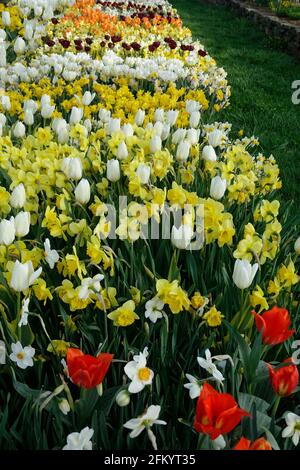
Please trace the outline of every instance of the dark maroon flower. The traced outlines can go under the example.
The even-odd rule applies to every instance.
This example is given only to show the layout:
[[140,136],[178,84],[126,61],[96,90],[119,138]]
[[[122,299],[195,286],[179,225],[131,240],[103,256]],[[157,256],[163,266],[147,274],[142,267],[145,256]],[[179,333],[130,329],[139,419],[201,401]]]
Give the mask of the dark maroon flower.
[[115,36],[111,36],[111,40],[113,43],[117,43],[121,41],[121,36],[113,35]]
[[105,41],[102,41],[100,44],[101,47],[105,47],[106,43]]
[[132,42],[131,45],[132,49],[136,51],[139,51],[141,49],[141,45],[136,42]]
[[84,50],[86,51],[84,52],[88,52],[86,53],[90,52],[91,48],[90,46],[85,46]]
[[74,43],[76,46],[82,45],[82,40],[80,39],[76,39],[75,38]]
[[88,45],[91,45],[93,41],[92,38],[87,37],[85,41]]
[[55,41],[54,41],[50,39],[49,39],[45,42],[46,44],[46,45],[50,46],[48,47],[53,47],[55,45]]
[[70,41],[62,38],[63,39],[59,39],[59,41],[63,48],[64,47],[66,50],[69,46],[70,48]]
[[201,57],[205,57],[207,54],[207,52],[203,50],[199,50],[198,53]]
[[110,36],[108,35],[106,35],[104,36],[105,40],[110,40]]
[[57,25],[59,22],[60,21],[56,18],[52,18],[51,20],[52,24]]

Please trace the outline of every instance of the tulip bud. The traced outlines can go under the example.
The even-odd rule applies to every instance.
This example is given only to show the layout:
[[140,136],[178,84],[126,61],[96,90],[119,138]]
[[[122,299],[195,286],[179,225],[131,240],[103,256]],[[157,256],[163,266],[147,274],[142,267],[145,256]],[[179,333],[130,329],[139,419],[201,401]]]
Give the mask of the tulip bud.
[[86,204],[89,202],[90,198],[90,185],[88,180],[86,179],[82,179],[79,183],[75,189],[75,195],[76,201],[80,203],[81,204]]
[[223,134],[219,129],[215,129],[215,130],[209,133],[208,136],[208,144],[214,147],[220,146],[222,142]]
[[151,171],[149,166],[145,164],[139,164],[138,169],[137,167],[136,173],[140,180],[141,184],[148,184],[150,176]]
[[102,107],[99,111],[98,115],[100,120],[104,123],[110,122],[109,121],[111,117],[111,113],[110,111],[103,108]]
[[96,388],[97,392],[100,397],[103,395],[103,384],[101,383],[97,385]]
[[222,179],[220,176],[216,176],[212,178],[210,188],[210,195],[213,199],[217,200],[221,199],[224,195],[225,191],[226,191],[227,183],[226,179]]
[[30,110],[26,110],[24,113],[24,120],[25,124],[29,126],[33,125],[34,121],[34,116],[32,111]]
[[123,140],[119,145],[117,151],[117,157],[119,160],[123,160],[127,158],[128,156],[128,152],[126,144]]
[[40,275],[42,271],[42,268],[40,268],[35,272],[31,260],[23,264],[16,260],[12,271],[10,283],[10,287],[16,291],[16,292],[20,292],[24,291],[30,287],[36,280]]
[[5,42],[2,42],[1,44],[1,38],[0,40],[0,67],[6,67],[7,63],[7,59],[6,48]]
[[296,254],[300,255],[300,237],[298,237],[294,245],[294,249],[296,253]]
[[170,133],[170,125],[168,124],[164,124],[163,127],[161,135],[161,138],[163,141],[167,139]]
[[85,128],[86,128],[88,132],[91,132],[92,128],[92,124],[90,119],[85,119],[83,124]]
[[128,391],[126,390],[121,390],[116,396],[116,404],[117,402],[118,406],[123,407],[127,406],[130,402],[130,395]]
[[1,98],[1,104],[4,110],[5,111],[9,111],[11,108],[11,104],[9,96],[5,95],[2,95]]
[[72,124],[78,124],[81,120],[83,116],[83,109],[73,106],[71,112],[70,118],[69,119],[69,123]]
[[19,185],[15,187],[11,194],[10,199],[10,205],[14,208],[16,209],[23,208],[26,201],[26,194],[25,189],[23,183],[20,183]]
[[62,163],[62,170],[66,175],[68,178],[76,180],[80,180],[82,177],[82,166],[81,161],[80,159],[76,157],[75,158],[69,157],[65,157]]
[[213,147],[211,145],[207,145],[203,147],[202,154],[202,158],[207,161],[215,161],[217,160],[217,156],[215,151]]
[[0,245],[10,246],[14,241],[15,239],[15,228],[14,221],[13,217],[9,220],[5,220],[5,219],[0,222]]
[[119,180],[121,176],[120,173],[120,168],[119,161],[116,159],[112,159],[107,161],[107,179],[112,182],[115,182]]
[[18,37],[15,42],[14,45],[14,52],[18,55],[23,54],[26,48],[26,44],[22,37]]
[[7,122],[6,116],[2,113],[0,113],[0,124],[4,127],[6,124],[6,120]]
[[85,106],[89,106],[92,102],[94,100],[95,94],[95,93],[92,94],[88,91],[86,91],[83,96],[82,100],[82,104]]
[[66,399],[62,399],[60,400],[58,405],[61,412],[65,415],[67,415],[70,411],[70,407],[69,403]]
[[5,41],[7,36],[6,32],[5,31],[5,30],[0,28],[0,40],[1,40]]
[[145,118],[145,111],[140,109],[139,109],[136,114],[135,117],[135,122],[137,126],[142,126]]
[[186,140],[182,140],[178,145],[176,153],[176,159],[179,161],[184,162],[188,159],[190,150],[190,143]]
[[17,237],[21,237],[25,236],[29,233],[30,227],[30,213],[28,212],[23,212],[23,211],[18,213],[16,217],[14,219],[15,229],[15,233]]
[[45,94],[43,94],[40,101],[41,105],[41,107],[50,106],[51,104],[51,99],[49,95]]
[[11,21],[10,14],[8,11],[3,11],[2,14],[2,23],[4,27],[9,27],[11,25]]
[[13,135],[17,138],[23,138],[25,135],[26,131],[26,127],[24,125],[21,121],[17,121],[17,122],[14,127],[13,131]]
[[186,107],[186,111],[190,114],[194,112],[195,112],[199,111],[201,106],[199,102],[198,101],[190,100],[186,100],[185,107]]
[[29,41],[33,38],[34,32],[33,27],[31,23],[27,23],[25,24],[24,25],[24,38],[28,41]]
[[152,137],[150,144],[150,152],[153,153],[157,152],[161,150],[162,144],[161,138],[157,135],[156,135]]
[[233,276],[233,280],[236,285],[239,289],[244,289],[248,288],[251,284],[255,276],[258,269],[258,264],[256,263],[252,266],[250,262],[246,260],[240,260],[238,258],[235,262]]
[[190,127],[195,128],[198,126],[200,120],[200,116],[201,116],[199,111],[193,111],[190,116],[190,121],[189,119]]

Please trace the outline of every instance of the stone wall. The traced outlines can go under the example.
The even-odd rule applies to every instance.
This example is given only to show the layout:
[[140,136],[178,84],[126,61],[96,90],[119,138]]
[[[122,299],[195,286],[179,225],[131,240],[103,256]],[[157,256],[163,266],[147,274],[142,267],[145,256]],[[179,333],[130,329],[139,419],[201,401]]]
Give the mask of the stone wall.
[[205,2],[227,6],[234,10],[239,16],[243,16],[248,18],[260,27],[270,37],[279,41],[286,51],[300,58],[300,22],[278,17],[270,11],[264,9],[260,9],[244,1],[236,0],[207,0]]

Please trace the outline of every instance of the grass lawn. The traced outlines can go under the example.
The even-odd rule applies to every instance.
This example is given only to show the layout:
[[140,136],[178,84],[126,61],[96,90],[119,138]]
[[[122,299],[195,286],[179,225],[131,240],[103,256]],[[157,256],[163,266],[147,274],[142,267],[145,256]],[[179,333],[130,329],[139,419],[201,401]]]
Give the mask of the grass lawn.
[[259,31],[256,25],[245,19],[237,17],[233,12],[224,7],[211,5],[199,0],[171,0],[173,5],[177,8],[185,25],[189,26],[195,39],[199,39],[204,44],[208,51],[227,72],[232,91],[231,104],[229,108],[219,114],[219,120],[227,120],[233,124],[233,128],[237,130],[243,128],[248,135],[253,134],[259,138],[265,153],[274,155],[280,166],[283,183],[283,194],[286,199],[294,199],[300,203],[300,105],[293,105],[291,100],[292,92],[291,84],[295,80],[300,80],[300,61],[288,55],[273,45],[263,32]]

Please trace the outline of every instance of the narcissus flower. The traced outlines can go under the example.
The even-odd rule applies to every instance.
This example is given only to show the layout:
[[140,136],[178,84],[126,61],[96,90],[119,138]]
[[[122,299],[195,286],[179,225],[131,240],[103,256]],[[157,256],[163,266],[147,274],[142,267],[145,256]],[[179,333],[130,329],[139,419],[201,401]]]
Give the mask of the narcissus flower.
[[137,393],[144,389],[145,385],[151,385],[154,375],[153,371],[147,366],[148,348],[146,347],[143,351],[133,357],[133,361],[128,362],[124,368],[124,371],[131,381],[131,382],[127,390],[131,393]]
[[250,416],[250,414],[244,410],[238,407],[238,404],[230,394],[217,392],[212,386],[205,382],[197,402],[196,413],[194,424],[195,430],[205,434],[209,434],[212,440],[216,439],[218,436],[226,434],[233,430],[239,423],[244,416]]
[[92,450],[92,444],[91,440],[93,436],[94,432],[94,430],[87,427],[86,427],[79,432],[81,433],[75,432],[72,433],[67,436],[67,443],[63,448],[63,450]]
[[233,449],[234,450],[272,450],[271,444],[264,438],[260,438],[255,440],[252,444],[250,440],[249,440],[244,437],[242,437]]
[[137,418],[131,419],[124,424],[124,427],[130,429],[131,431],[129,435],[132,438],[139,436],[144,429],[146,429],[150,440],[155,450],[157,450],[156,439],[153,433],[150,428],[155,424],[165,425],[167,424],[165,421],[158,419],[160,413],[161,407],[158,405],[151,405],[143,415]]
[[111,364],[113,358],[113,354],[105,353],[101,353],[96,357],[89,355],[85,355],[81,350],[74,348],[68,348],[67,359],[68,372],[70,377],[74,383],[86,389],[91,389],[102,383],[103,380]]
[[186,293],[179,285],[177,280],[170,282],[164,279],[161,279],[156,282],[157,296],[166,304],[168,304],[172,312],[172,313],[176,314],[184,310],[188,310],[190,302]]
[[287,427],[283,429],[282,433],[282,437],[287,438],[291,437],[294,445],[297,446],[299,442],[300,438],[300,417],[296,414],[291,412],[287,412],[284,416],[286,423]]
[[289,364],[278,368],[275,370],[270,364],[268,365],[269,369],[269,374],[272,385],[274,390],[277,395],[282,396],[287,396],[293,393],[298,385],[299,379],[299,374],[297,366],[293,362],[293,358],[289,358],[282,362]]
[[137,319],[139,319],[138,315],[134,312],[135,306],[135,302],[132,300],[126,302],[120,307],[115,310],[108,315],[106,316],[111,320],[113,320],[115,326],[121,326],[123,327],[131,325]]
[[286,309],[275,306],[271,310],[267,311],[260,315],[254,312],[256,325],[258,331],[262,332],[262,338],[264,343],[267,344],[274,345],[282,343],[295,333],[295,329],[289,330],[291,323],[289,313]]

